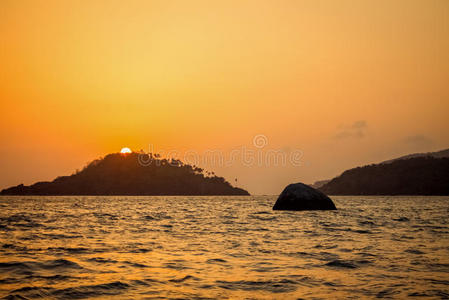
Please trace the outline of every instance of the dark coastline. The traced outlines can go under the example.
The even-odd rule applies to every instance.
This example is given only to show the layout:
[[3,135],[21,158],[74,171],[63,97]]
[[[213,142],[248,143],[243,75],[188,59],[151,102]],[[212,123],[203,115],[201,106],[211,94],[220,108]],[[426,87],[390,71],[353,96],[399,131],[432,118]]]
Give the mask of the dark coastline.
[[442,196],[449,195],[449,158],[418,157],[414,158],[396,160],[390,163],[374,164],[347,170],[318,189],[329,195],[352,195],[356,196],[373,195],[385,196],[414,195]]

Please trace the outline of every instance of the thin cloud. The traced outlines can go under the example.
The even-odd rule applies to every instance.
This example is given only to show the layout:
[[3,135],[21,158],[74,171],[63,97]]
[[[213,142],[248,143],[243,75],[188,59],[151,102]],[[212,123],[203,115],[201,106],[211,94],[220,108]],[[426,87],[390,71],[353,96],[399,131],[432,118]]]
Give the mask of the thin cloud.
[[404,143],[410,146],[414,146],[412,147],[423,149],[431,147],[433,144],[434,143],[432,139],[423,135],[418,135],[409,136],[404,139]]
[[350,125],[344,125],[339,128],[339,131],[335,136],[336,139],[346,139],[350,138],[359,139],[365,137],[366,133],[367,126],[367,122],[363,120],[359,120]]
[[367,125],[366,121],[362,120],[360,120],[355,122],[354,122],[351,127],[354,129],[362,129],[367,127]]

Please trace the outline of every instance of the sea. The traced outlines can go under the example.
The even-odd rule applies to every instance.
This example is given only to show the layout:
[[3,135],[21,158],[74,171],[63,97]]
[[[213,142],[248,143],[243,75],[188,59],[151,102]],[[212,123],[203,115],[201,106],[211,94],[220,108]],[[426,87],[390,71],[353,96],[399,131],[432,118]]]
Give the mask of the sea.
[[276,196],[64,196],[1,196],[0,201],[0,298],[11,299],[311,299],[369,299],[380,298],[405,299],[449,299],[449,197],[331,196],[339,210],[333,211],[272,211]]

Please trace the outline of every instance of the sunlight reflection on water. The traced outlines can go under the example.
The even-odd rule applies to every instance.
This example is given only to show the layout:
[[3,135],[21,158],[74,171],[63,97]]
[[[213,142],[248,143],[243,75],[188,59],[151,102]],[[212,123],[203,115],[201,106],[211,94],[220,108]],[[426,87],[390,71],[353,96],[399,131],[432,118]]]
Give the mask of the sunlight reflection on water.
[[28,298],[50,297],[55,298],[85,298],[90,297],[109,298],[274,298],[295,299],[299,297],[337,298],[429,296],[439,298],[449,297],[449,197],[334,197],[338,211],[285,212],[271,210],[276,196],[221,197],[69,197],[0,197],[0,297],[19,295]]

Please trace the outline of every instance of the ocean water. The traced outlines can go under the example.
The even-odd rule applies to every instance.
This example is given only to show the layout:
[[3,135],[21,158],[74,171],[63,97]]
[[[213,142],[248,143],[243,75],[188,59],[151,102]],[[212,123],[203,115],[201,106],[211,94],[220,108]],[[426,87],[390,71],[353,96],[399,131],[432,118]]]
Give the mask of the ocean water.
[[299,299],[418,298],[449,299],[449,197],[332,197],[339,210],[299,212],[271,211],[277,196],[201,197],[22,197],[0,197],[0,296],[9,299],[78,299],[87,298],[108,299],[159,299],[163,298],[184,299]]

